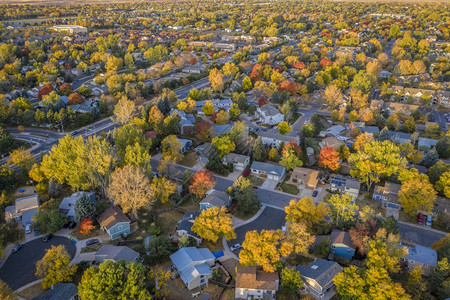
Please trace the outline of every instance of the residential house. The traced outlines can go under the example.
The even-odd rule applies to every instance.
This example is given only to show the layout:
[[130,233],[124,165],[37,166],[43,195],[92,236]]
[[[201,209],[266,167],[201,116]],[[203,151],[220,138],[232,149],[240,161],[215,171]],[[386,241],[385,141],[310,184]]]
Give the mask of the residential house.
[[320,143],[319,141],[319,147],[320,145],[321,149],[327,147],[331,147],[337,150],[341,145],[345,145],[345,143],[341,140],[333,136],[332,136],[324,138]]
[[279,277],[277,272],[267,272],[262,270],[258,270],[256,266],[237,266],[236,271],[235,298],[240,299],[276,299],[276,293],[279,287]]
[[299,167],[295,167],[292,172],[291,176],[288,182],[290,184],[292,184],[298,186],[302,185],[306,187],[306,188],[315,189],[318,183],[319,171],[307,168]]
[[332,298],[336,293],[336,289],[334,283],[334,279],[337,275],[343,271],[343,268],[336,262],[318,258],[317,258],[307,266],[300,265],[295,268],[300,273],[305,284],[306,290],[310,292],[316,299],[321,299],[324,295],[328,299]]
[[370,103],[370,109],[374,112],[380,113],[383,110],[384,106],[384,101],[382,100],[378,100],[372,99]]
[[331,178],[330,185],[330,190],[334,191],[338,191],[341,194],[348,194],[352,196],[354,200],[358,197],[360,189],[361,184],[360,181],[350,178],[346,178],[338,176],[334,176]]
[[267,104],[260,107],[258,107],[256,111],[256,115],[260,121],[264,124],[277,124],[283,122],[285,119],[285,117],[279,110],[272,106],[268,104]]
[[348,127],[352,131],[356,129],[358,129],[362,132],[364,132],[365,126],[365,122],[351,122]]
[[5,220],[8,221],[13,219],[18,222],[22,221],[23,226],[33,223],[32,217],[38,212],[39,203],[39,199],[37,194],[29,196],[15,199],[15,205],[6,207],[5,210]]
[[416,244],[412,243],[401,242],[400,247],[407,247],[408,253],[403,259],[407,264],[409,268],[413,268],[417,266],[422,266],[425,275],[429,275],[432,269],[432,268],[436,267],[437,263],[437,254],[436,250]]
[[194,66],[188,66],[183,68],[182,71],[184,73],[196,74],[200,74],[204,72],[205,68],[203,65],[198,65]]
[[180,123],[179,121],[180,128],[180,132],[182,135],[187,134],[192,134],[195,121],[195,119],[194,115],[190,114],[186,114],[184,111],[176,109],[172,109],[170,113],[171,117],[175,113],[177,113],[180,118]]
[[406,116],[410,116],[412,112],[413,112],[420,107],[419,105],[407,104],[403,103],[391,102],[385,102],[384,105],[383,110],[388,112],[390,116],[394,113],[396,113],[401,114]]
[[261,139],[263,145],[272,147],[279,148],[281,143],[291,143],[295,142],[298,146],[300,142],[299,136],[298,135],[292,136],[294,135],[281,135],[280,133],[276,132],[261,131],[257,133],[259,134],[258,135]]
[[411,143],[411,134],[407,133],[393,131],[389,131],[390,140],[396,143],[400,144],[407,143]]
[[374,135],[379,135],[380,131],[378,127],[376,126],[365,126],[363,131],[364,133],[368,133]]
[[208,248],[185,247],[172,254],[170,257],[176,270],[177,270],[182,280],[189,290],[206,285],[208,285],[208,280],[213,277],[211,268],[215,263],[215,257]]
[[230,131],[232,127],[232,125],[230,124],[224,124],[222,125],[214,125],[212,126],[213,130],[212,137],[216,137],[222,134]]
[[330,236],[330,248],[332,253],[337,256],[345,258],[350,259],[354,256],[356,247],[354,245],[350,236],[348,232],[337,230],[333,230]]
[[137,262],[139,259],[139,253],[130,248],[126,246],[117,246],[109,244],[105,244],[100,247],[98,251],[94,255],[96,263],[100,264],[101,263],[107,260],[117,261],[122,260],[129,262]]
[[200,215],[200,211],[196,211],[198,212],[189,212],[185,214],[182,220],[180,220],[177,226],[176,231],[177,235],[176,239],[178,239],[183,236],[191,237],[195,239],[197,243],[197,245],[201,244],[202,240],[202,238],[192,231],[191,228],[196,218]]
[[320,137],[333,136],[337,136],[345,130],[345,127],[341,125],[334,125],[325,130],[321,131],[320,131],[319,135]]
[[222,162],[225,164],[233,164],[233,169],[236,170],[243,170],[248,166],[250,162],[250,158],[249,156],[233,153],[229,153],[222,158]]
[[131,223],[129,219],[122,211],[118,206],[113,205],[107,208],[103,213],[98,216],[97,220],[103,230],[107,232],[113,240],[122,236],[126,236],[131,232],[130,227],[130,223]]
[[192,141],[188,139],[184,139],[178,138],[177,140],[181,142],[182,144],[182,148],[180,150],[181,153],[183,154],[188,151],[192,148]]
[[262,162],[254,161],[251,166],[251,173],[257,176],[273,180],[280,181],[284,176],[286,172],[285,168],[279,165],[276,165]]
[[96,198],[96,194],[93,192],[88,192],[80,191],[74,193],[70,196],[63,199],[59,207],[60,212],[66,215],[69,220],[74,221],[75,219],[75,212],[74,208],[76,203],[81,197],[85,195],[95,204]]
[[387,208],[386,213],[386,217],[389,217],[391,214],[394,218],[398,219],[398,213],[393,214],[392,210],[400,211],[401,205],[398,200],[398,194],[402,185],[386,181],[384,186],[375,186],[373,196],[372,194],[372,199],[376,201],[381,201],[381,207]]
[[439,140],[420,137],[418,139],[418,150],[426,152],[430,151],[433,147],[435,147]]
[[81,298],[77,295],[78,291],[77,286],[73,283],[59,283],[51,287],[46,293],[39,297],[35,297],[31,299],[33,300],[78,300]]
[[209,156],[211,148],[211,143],[204,143],[204,144],[195,148],[195,153],[200,156],[199,157],[198,159],[199,161],[207,163],[209,160]]
[[231,203],[231,196],[229,195],[225,192],[213,189],[212,189],[206,193],[206,197],[199,203],[200,205],[200,210],[205,210],[209,208],[216,207],[228,207]]

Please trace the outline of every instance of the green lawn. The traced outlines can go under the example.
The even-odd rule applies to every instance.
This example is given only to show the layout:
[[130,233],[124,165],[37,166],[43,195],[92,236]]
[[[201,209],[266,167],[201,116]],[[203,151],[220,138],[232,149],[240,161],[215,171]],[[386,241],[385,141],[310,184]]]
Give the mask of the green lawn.
[[260,186],[264,183],[265,179],[252,175],[250,175],[247,177],[253,185]]
[[236,212],[234,214],[235,217],[240,219],[243,220],[247,220],[254,216],[257,212],[258,211],[247,213],[241,212],[243,211],[236,210]]
[[294,185],[283,182],[280,186],[283,192],[291,194],[296,195],[299,193],[299,189]]
[[178,163],[184,166],[191,167],[195,166],[198,160],[198,155],[194,152],[193,151],[184,155],[184,158]]
[[98,244],[87,246],[86,246],[82,248],[81,249],[81,253],[85,253],[94,252],[98,251],[102,245],[102,243],[98,243]]
[[289,119],[289,124],[291,125],[295,123],[302,115],[301,113],[294,113],[290,120]]
[[184,201],[179,207],[180,208],[187,212],[198,211],[200,207],[199,208],[199,203],[201,200],[202,199],[197,199],[195,196],[191,195],[186,199]]

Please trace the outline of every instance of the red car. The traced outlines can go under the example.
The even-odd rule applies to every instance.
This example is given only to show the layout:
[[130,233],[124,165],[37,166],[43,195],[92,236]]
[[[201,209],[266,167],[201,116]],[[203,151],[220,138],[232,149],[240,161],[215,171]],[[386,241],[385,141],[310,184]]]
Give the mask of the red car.
[[422,213],[419,213],[418,216],[418,223],[420,224],[424,224],[424,217]]

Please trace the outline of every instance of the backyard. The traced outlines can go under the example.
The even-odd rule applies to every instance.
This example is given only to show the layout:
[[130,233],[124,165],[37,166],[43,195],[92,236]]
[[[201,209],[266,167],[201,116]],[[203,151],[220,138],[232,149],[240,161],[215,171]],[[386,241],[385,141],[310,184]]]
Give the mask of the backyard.
[[192,168],[197,163],[198,159],[199,156],[193,151],[190,152],[184,155],[183,159],[179,162],[179,164],[184,166]]

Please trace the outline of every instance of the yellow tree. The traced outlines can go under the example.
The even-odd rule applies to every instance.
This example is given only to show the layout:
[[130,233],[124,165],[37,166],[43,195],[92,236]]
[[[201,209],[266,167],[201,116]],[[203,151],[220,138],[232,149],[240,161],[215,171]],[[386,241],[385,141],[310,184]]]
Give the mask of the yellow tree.
[[215,110],[214,106],[211,100],[207,100],[203,106],[202,109],[202,111],[205,115],[210,116],[214,114]]
[[430,212],[433,207],[437,194],[429,180],[427,175],[423,174],[409,180],[403,183],[399,192],[399,197],[398,199],[406,213],[412,216],[416,215],[418,211]]
[[230,137],[228,136],[224,136],[222,137],[217,137],[213,138],[212,143],[213,144],[216,146],[219,151],[219,155],[221,158],[225,155],[235,150],[235,143],[231,141]]
[[205,210],[202,210],[199,216],[195,220],[191,230],[204,239],[211,241],[215,243],[219,238],[224,237],[228,240],[236,238],[233,226],[231,217],[227,215],[225,207],[212,207]]
[[305,197],[297,201],[294,199],[290,200],[289,206],[285,206],[285,211],[287,215],[285,220],[292,222],[305,222],[308,228],[310,228],[314,225],[325,219],[325,216],[329,213],[329,209],[324,202],[320,203],[316,206],[312,198],[308,197]]
[[155,178],[152,180],[151,187],[151,191],[154,199],[161,202],[161,203],[165,203],[168,201],[170,196],[174,193],[177,187],[177,185],[173,182],[169,180],[168,181],[165,177],[161,177],[159,178]]
[[155,286],[153,290],[153,292],[157,297],[164,298],[169,296],[170,294],[170,290],[168,287],[168,282],[170,278],[171,274],[172,273],[168,270],[158,267],[152,267],[149,271],[149,276],[147,277],[154,279],[155,281]]
[[51,249],[48,249],[43,258],[36,263],[36,271],[35,275],[38,277],[43,278],[43,280],[41,284],[44,289],[47,289],[56,284],[62,282],[71,282],[72,278],[75,273],[77,269],[76,265],[69,266],[70,260],[71,262],[71,257],[65,248],[63,244],[56,247],[52,245]]
[[28,151],[24,148],[21,147],[10,152],[10,162],[20,169],[25,173],[28,173],[31,169],[34,163],[35,163],[35,159],[33,155]]
[[246,233],[245,240],[242,245],[243,248],[239,255],[239,261],[241,265],[250,266],[258,265],[262,267],[264,271],[270,272],[274,272],[276,269],[275,265],[280,261],[281,257],[291,254],[293,250],[293,244],[286,240],[286,237],[283,231],[279,230],[262,230],[260,234],[255,230]]
[[335,108],[343,101],[343,95],[341,91],[337,86],[333,85],[328,85],[326,89],[325,90],[325,94],[324,94],[326,101],[326,105],[327,103],[330,107]]
[[178,162],[183,158],[183,154],[181,153],[182,145],[182,144],[175,135],[170,135],[163,139],[161,143],[162,147],[162,155],[163,159],[168,160],[174,163]]
[[223,125],[228,124],[230,117],[226,110],[219,110],[216,117],[215,122],[215,123],[219,125]]
[[290,132],[292,128],[289,125],[286,121],[279,123],[278,126],[279,133],[283,135]]
[[221,93],[224,87],[224,77],[222,73],[216,68],[215,68],[211,70],[209,74],[209,79],[212,89]]
[[115,104],[114,113],[115,117],[114,118],[117,122],[123,125],[129,123],[133,116],[135,108],[135,106],[134,102],[130,100],[125,96],[123,96],[123,98],[122,96],[116,105]]
[[293,253],[307,253],[309,247],[313,244],[315,240],[315,236],[310,234],[306,224],[302,222],[289,222],[287,228],[287,239],[293,246]]

